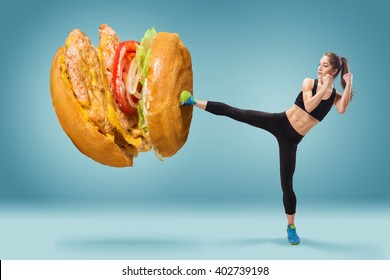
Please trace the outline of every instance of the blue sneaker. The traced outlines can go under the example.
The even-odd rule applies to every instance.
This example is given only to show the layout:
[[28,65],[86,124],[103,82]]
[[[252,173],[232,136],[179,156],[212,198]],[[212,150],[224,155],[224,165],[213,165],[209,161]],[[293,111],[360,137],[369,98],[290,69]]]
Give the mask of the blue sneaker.
[[191,93],[187,91],[182,91],[180,95],[180,105],[188,106],[195,105],[196,105],[197,100],[193,97]]
[[288,241],[289,241],[291,245],[298,245],[300,243],[300,239],[298,235],[297,236],[296,227],[293,225],[288,225],[287,230],[288,237]]

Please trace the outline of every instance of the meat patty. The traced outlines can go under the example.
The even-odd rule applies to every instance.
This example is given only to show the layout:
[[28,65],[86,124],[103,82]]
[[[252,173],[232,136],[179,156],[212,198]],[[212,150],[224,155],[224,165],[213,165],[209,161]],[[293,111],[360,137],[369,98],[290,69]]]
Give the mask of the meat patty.
[[107,93],[103,85],[99,59],[97,50],[91,43],[89,39],[84,33],[77,29],[73,29],[66,40],[66,54],[65,61],[70,81],[76,97],[82,106],[88,113],[90,120],[92,120],[103,134],[113,134],[113,128],[108,120],[106,111],[107,106],[106,95]]

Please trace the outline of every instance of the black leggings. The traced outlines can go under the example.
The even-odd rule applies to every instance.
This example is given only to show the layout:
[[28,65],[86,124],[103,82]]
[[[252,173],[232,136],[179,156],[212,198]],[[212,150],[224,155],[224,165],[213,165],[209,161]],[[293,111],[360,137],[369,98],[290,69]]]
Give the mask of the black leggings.
[[298,143],[302,140],[303,136],[298,133],[291,125],[285,113],[269,113],[258,111],[248,110],[244,110],[233,107],[223,103],[218,102],[208,101],[206,108],[206,111],[218,115],[226,116],[238,121],[266,130],[275,136],[279,144],[280,170],[281,184],[283,192],[283,200],[285,211],[285,213],[290,215],[295,214],[296,208],[296,197],[293,188],[293,175],[295,170],[296,160],[296,154]]

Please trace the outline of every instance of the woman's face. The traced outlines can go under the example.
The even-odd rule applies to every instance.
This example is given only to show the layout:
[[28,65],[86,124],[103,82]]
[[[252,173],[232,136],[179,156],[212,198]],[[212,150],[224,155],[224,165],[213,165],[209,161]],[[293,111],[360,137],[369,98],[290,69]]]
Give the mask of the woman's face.
[[334,74],[335,76],[337,72],[337,69],[334,69],[332,65],[330,63],[329,57],[327,56],[323,56],[320,61],[318,68],[318,78],[321,79],[327,75],[332,75],[334,78]]

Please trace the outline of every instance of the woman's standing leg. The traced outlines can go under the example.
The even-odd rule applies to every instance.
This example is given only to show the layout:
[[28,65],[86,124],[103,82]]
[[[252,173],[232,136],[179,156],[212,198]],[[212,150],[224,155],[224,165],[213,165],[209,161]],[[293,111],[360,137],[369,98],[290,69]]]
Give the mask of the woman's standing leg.
[[296,211],[296,197],[293,188],[293,177],[295,170],[296,160],[296,156],[297,144],[287,143],[284,141],[278,140],[279,144],[280,168],[280,172],[281,184],[283,192],[283,200],[285,211],[287,215],[294,215]]
[[283,192],[283,202],[288,222],[287,232],[288,234],[288,239],[291,244],[295,245],[299,244],[300,240],[296,232],[295,224],[296,202],[297,202],[295,193],[293,189],[293,177],[295,170],[296,162],[296,158],[297,144],[284,139],[279,138],[278,141],[279,145],[280,161],[280,172],[281,184]]

